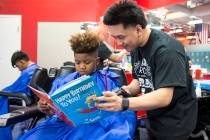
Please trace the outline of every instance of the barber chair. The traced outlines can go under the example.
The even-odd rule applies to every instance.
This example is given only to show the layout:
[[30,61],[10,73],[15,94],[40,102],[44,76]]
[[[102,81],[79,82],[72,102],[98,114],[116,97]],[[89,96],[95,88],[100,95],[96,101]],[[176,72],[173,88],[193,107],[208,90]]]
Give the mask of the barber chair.
[[[26,96],[24,93],[18,94],[11,94],[7,95],[6,93],[3,94],[0,95],[4,95],[8,97],[17,97],[25,101],[26,105],[27,106],[21,109],[15,110],[9,113],[2,115],[0,115],[0,127],[6,127],[28,119],[33,117],[34,118],[32,122],[34,124],[34,119],[37,119],[45,115],[38,110],[36,104],[37,106],[38,97],[37,97],[32,93],[30,97]],[[31,86],[35,88],[38,86],[42,88],[47,92],[50,90],[51,86],[51,82],[48,76],[47,69],[42,68],[38,68],[34,73],[31,80],[30,85]]]
[[67,61],[63,63],[63,66],[75,66],[75,63],[71,61]]
[[54,80],[58,72],[58,69],[55,67],[53,67],[49,69],[48,75],[52,82]]
[[75,72],[75,66],[71,65],[67,65],[69,66],[63,66],[59,69],[57,73],[56,78],[58,77],[65,76],[71,73]]
[[109,67],[110,71],[115,73],[119,75],[119,77],[117,79],[121,86],[122,85],[127,85],[128,84],[127,79],[125,72],[122,68],[114,67]]
[[209,140],[210,138],[210,108],[209,110],[210,104],[210,90],[202,90],[202,95],[199,99],[198,97],[198,109],[197,124],[195,129],[191,135],[189,139],[190,140]]
[[31,97],[30,97],[24,93],[16,93],[8,92],[0,91],[0,96],[3,96],[8,97],[9,112],[11,112],[11,111],[19,109],[24,108],[27,106],[28,106],[32,105],[33,101]]

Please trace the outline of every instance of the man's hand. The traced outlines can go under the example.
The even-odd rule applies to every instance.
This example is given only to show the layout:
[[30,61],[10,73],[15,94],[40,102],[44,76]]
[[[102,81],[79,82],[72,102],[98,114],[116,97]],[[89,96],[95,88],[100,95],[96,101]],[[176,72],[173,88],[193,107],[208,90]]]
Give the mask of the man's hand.
[[128,87],[124,85],[125,86],[120,87],[123,88],[127,93],[131,94]]
[[117,96],[116,93],[108,91],[106,92],[105,92],[103,96],[97,97],[95,98],[96,104],[95,102],[95,106],[102,110],[111,111],[115,112],[123,110],[122,109],[122,97]]
[[40,99],[38,103],[38,107],[40,111],[50,116],[54,114],[55,113],[54,109],[52,109],[48,103],[44,100],[42,100]]
[[136,96],[137,94],[140,90],[139,81],[137,79],[133,79],[129,85],[123,86],[122,85],[122,89],[123,89],[132,96]]

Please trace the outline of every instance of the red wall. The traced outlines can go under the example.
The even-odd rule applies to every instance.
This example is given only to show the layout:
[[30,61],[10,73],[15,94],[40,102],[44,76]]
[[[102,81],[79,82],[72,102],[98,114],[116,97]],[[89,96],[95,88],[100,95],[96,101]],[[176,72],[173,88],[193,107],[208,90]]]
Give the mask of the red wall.
[[22,50],[29,54],[30,58],[34,61],[36,62],[37,60],[37,30],[38,22],[69,22],[92,21],[98,21],[99,17],[103,15],[104,9],[105,9],[115,0],[109,0],[108,2],[105,0],[0,0],[0,14],[17,14],[22,15],[22,38],[21,42]]
[[161,0],[157,1],[151,0],[136,0],[138,4],[145,8],[146,9],[153,9],[158,8],[164,6],[175,5],[173,4],[181,3],[186,1],[188,0]]

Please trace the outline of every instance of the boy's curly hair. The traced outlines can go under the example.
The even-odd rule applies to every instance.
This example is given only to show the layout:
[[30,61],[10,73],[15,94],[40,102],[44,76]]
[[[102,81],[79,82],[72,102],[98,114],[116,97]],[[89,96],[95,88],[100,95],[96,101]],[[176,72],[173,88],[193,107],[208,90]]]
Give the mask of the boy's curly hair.
[[69,41],[71,45],[71,47],[75,54],[76,53],[90,53],[95,52],[97,51],[100,44],[100,40],[97,34],[93,32],[87,31],[86,32],[77,34],[73,36],[72,37]]

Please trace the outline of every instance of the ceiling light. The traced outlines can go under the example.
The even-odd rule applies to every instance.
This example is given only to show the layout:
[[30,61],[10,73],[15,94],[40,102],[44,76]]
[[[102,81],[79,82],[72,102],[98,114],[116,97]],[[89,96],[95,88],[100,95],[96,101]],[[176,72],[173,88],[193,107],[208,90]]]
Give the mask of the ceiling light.
[[193,15],[189,17],[191,18],[189,19],[197,20],[195,19],[199,19],[199,18]]
[[200,24],[204,22],[200,19],[196,19],[198,20],[192,20],[187,23],[187,24],[191,25],[196,24]]
[[176,29],[169,31],[169,34],[178,33],[184,32],[183,31],[183,30],[179,28],[180,29]]
[[159,30],[165,29],[164,28],[164,26],[160,25],[154,25],[148,24],[147,27],[148,28]]

